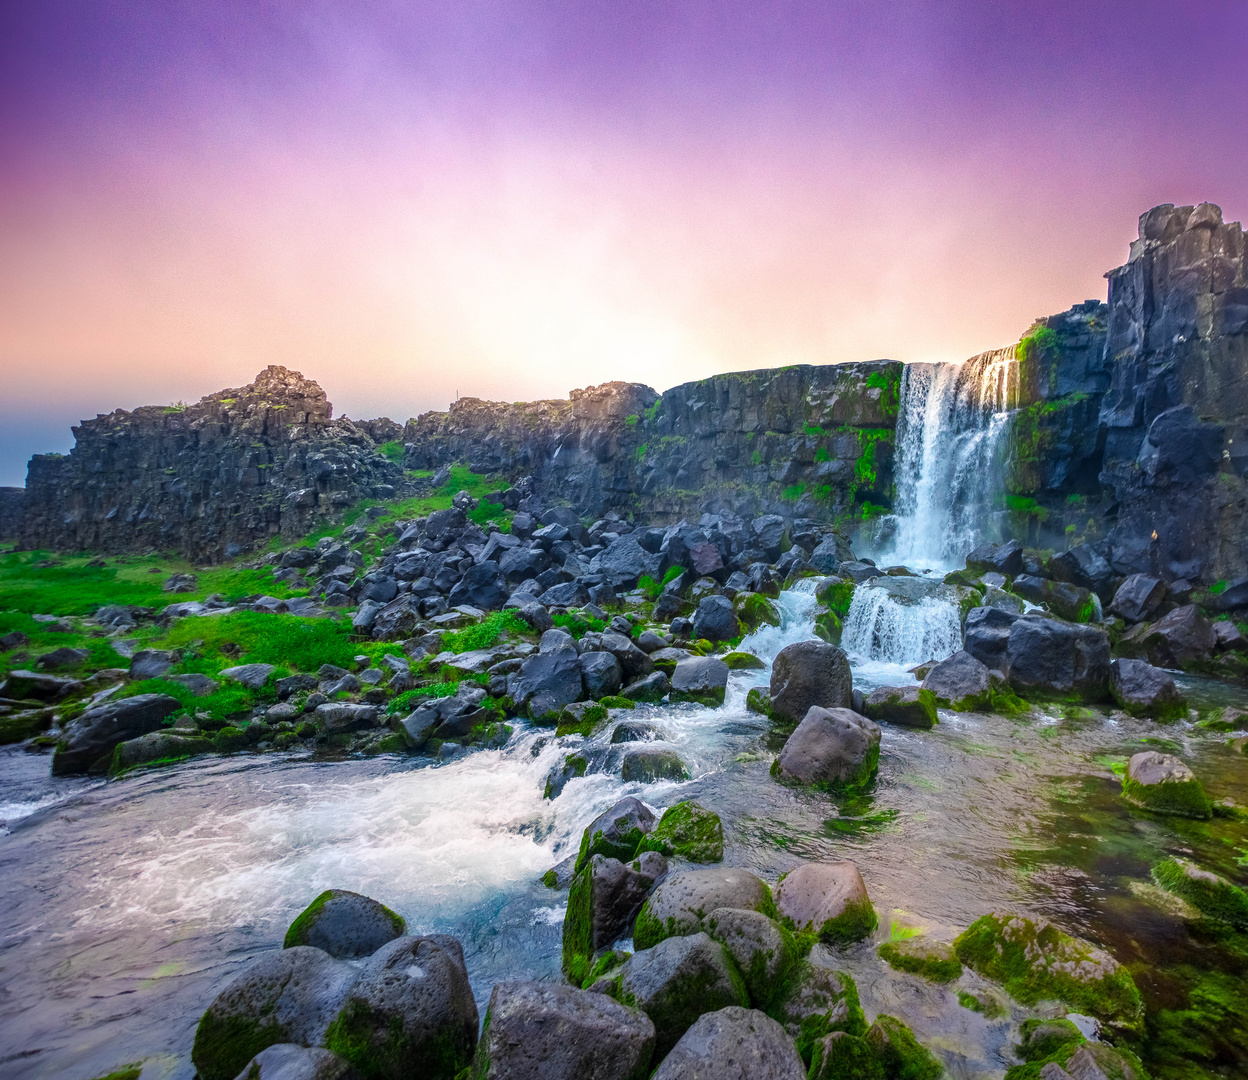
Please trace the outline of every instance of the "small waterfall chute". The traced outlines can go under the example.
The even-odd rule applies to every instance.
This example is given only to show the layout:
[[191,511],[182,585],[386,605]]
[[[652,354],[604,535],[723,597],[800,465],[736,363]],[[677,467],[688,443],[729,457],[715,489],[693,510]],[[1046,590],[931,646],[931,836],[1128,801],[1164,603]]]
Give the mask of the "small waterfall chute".
[[842,646],[853,659],[903,665],[947,658],[962,647],[959,589],[931,579],[916,577],[877,578],[858,586],[845,621]]

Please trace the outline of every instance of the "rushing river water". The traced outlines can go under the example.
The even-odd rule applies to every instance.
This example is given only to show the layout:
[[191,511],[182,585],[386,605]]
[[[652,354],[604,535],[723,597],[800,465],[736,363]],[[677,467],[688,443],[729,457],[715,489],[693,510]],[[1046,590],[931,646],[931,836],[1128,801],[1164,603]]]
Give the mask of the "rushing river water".
[[[281,945],[287,923],[322,889],[337,886],[369,894],[404,914],[413,933],[450,932],[461,938],[481,1013],[494,983],[507,978],[558,978],[565,895],[543,887],[540,874],[574,849],[588,820],[625,794],[636,794],[657,811],[683,798],[695,798],[724,819],[726,863],[747,867],[770,881],[804,860],[851,858],[859,864],[881,919],[880,937],[909,925],[948,938],[986,911],[1007,907],[1048,915],[1069,930],[1106,943],[1127,963],[1188,962],[1183,924],[1137,896],[1151,861],[1165,852],[1194,851],[1206,867],[1235,875],[1235,857],[1248,855],[1248,828],[1230,821],[1169,823],[1133,813],[1119,800],[1110,762],[1141,749],[1141,737],[1175,739],[1213,795],[1248,803],[1244,767],[1218,737],[1082,710],[1041,712],[1022,718],[946,713],[932,732],[885,726],[879,780],[870,796],[847,802],[777,784],[767,773],[775,751],[764,719],[744,709],[746,691],[769,677],[764,671],[734,673],[724,707],[642,706],[633,716],[655,722],[693,773],[687,783],[625,784],[608,728],[590,741],[521,726],[505,748],[472,752],[442,764],[396,757],[335,761],[269,754],[202,760],[109,782],[50,780],[47,757],[9,748],[0,763],[0,1076],[84,1080],[145,1058],[144,1079],[193,1076],[189,1053],[197,1017],[244,964]],[[955,992],[888,969],[868,941],[841,953],[836,962],[855,974],[868,1015],[886,1011],[904,1016],[957,1077],[1001,1077],[1018,1034],[1013,1017],[992,1021],[959,1005]],[[785,624],[747,638],[746,646],[768,661],[786,643],[811,637],[809,592],[782,596]],[[589,742],[607,770],[571,781],[553,801],[542,798],[545,777],[566,753]],[[865,689],[912,679],[899,664],[855,654],[855,684]],[[1167,992],[1142,978],[1146,995]]]

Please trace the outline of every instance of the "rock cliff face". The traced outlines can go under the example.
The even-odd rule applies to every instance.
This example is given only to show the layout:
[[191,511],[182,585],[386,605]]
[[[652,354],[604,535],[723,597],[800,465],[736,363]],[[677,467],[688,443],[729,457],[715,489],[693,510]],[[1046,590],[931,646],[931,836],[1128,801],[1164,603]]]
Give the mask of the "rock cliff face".
[[25,488],[3,487],[0,490],[0,540],[15,540],[20,536],[25,494]]
[[192,406],[153,406],[101,415],[74,428],[76,444],[69,455],[38,455],[30,461],[20,536],[24,546],[117,552],[154,547],[182,552],[195,559],[214,559],[238,553],[279,534],[291,538],[309,531],[324,514],[367,496],[392,497],[402,482],[402,469],[376,452],[373,438],[350,421],[332,418],[332,407],[319,385],[283,367],[270,365],[250,386],[213,393]]
[[893,493],[892,451],[902,364],[891,360],[870,363],[811,366],[726,374],[675,387],[661,396],[640,384],[612,383],[573,392],[569,400],[511,404],[461,399],[446,413],[427,413],[409,423],[404,433],[409,467],[426,469],[464,460],[480,471],[526,472],[533,476],[536,490],[549,497],[564,497],[587,514],[627,509],[661,520],[729,508],[745,516],[775,511],[827,520],[890,507]]

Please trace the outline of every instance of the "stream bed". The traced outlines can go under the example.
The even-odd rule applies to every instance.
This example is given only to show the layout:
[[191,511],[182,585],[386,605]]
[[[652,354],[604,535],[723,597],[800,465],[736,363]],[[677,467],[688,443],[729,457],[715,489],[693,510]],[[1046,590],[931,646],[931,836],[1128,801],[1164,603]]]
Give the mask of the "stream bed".
[[[481,1014],[496,981],[519,978],[558,979],[565,895],[541,884],[542,873],[576,848],[585,824],[620,797],[635,794],[657,811],[692,797],[722,816],[726,864],[746,867],[770,882],[805,860],[853,859],[860,868],[881,921],[875,940],[840,951],[836,963],[854,974],[866,1012],[900,1014],[958,1078],[1000,1077],[1011,1062],[1021,1010],[993,1021],[958,1004],[957,990],[977,988],[974,974],[944,988],[892,970],[874,952],[880,940],[915,927],[947,940],[988,910],[1012,909],[1052,918],[1064,929],[1102,943],[1132,969],[1145,997],[1155,1040],[1185,1044],[1150,1062],[1157,1075],[1182,1076],[1182,1055],[1207,1053],[1209,1075],[1248,1076],[1248,1039],[1235,1044],[1247,1019],[1206,1019],[1245,1000],[1243,971],[1220,942],[1196,939],[1148,886],[1150,864],[1165,854],[1183,854],[1243,885],[1248,872],[1248,825],[1229,819],[1200,822],[1153,818],[1123,804],[1112,765],[1160,738],[1194,767],[1212,797],[1248,805],[1248,769],[1221,736],[1183,724],[1165,727],[1097,709],[1049,707],[1018,718],[945,712],[932,732],[884,726],[879,778],[870,795],[849,801],[781,786],[767,772],[778,747],[764,718],[745,709],[746,692],[770,672],[734,672],[724,707],[641,706],[629,717],[654,722],[691,770],[688,782],[623,783],[609,723],[589,740],[519,724],[507,746],[441,762],[393,756],[331,762],[296,753],[204,759],[111,781],[52,780],[47,757],[8,747],[0,760],[0,1076],[86,1080],[143,1059],[143,1079],[193,1077],[189,1054],[196,1022],[215,994],[249,961],[280,946],[289,921],[326,887],[342,887],[371,895],[405,916],[410,933],[446,932],[460,937]],[[747,638],[745,646],[769,662],[784,644],[811,637],[810,594],[790,591],[780,598],[785,623]],[[586,748],[607,770],[570,781],[556,799],[542,798],[546,777],[568,752]],[[859,688],[913,681],[902,665],[851,655]],[[1196,984],[1209,996],[1201,1019],[1167,1020]],[[1244,699],[1225,687],[1188,680],[1195,705]]]

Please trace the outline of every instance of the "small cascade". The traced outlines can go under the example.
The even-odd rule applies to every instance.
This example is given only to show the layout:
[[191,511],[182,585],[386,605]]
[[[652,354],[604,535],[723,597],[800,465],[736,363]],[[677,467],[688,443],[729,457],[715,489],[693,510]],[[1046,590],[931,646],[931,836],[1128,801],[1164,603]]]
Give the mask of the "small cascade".
[[936,569],[961,566],[966,553],[983,540],[997,539],[998,499],[1003,487],[1006,441],[1012,409],[1017,406],[1019,377],[1014,345],[978,355],[960,364],[911,364],[903,370],[897,441],[897,512],[889,522],[893,532],[885,558],[891,562]]
[[780,611],[781,625],[777,627],[764,624],[743,639],[740,646],[741,651],[749,652],[770,664],[784,646],[815,637],[814,622],[817,588],[825,579],[813,576],[796,582],[793,587],[782,592],[774,602]]
[[852,659],[899,665],[911,665],[933,659],[944,660],[962,647],[961,619],[955,596],[949,587],[920,578],[876,579],[857,588],[844,624],[842,646]]

